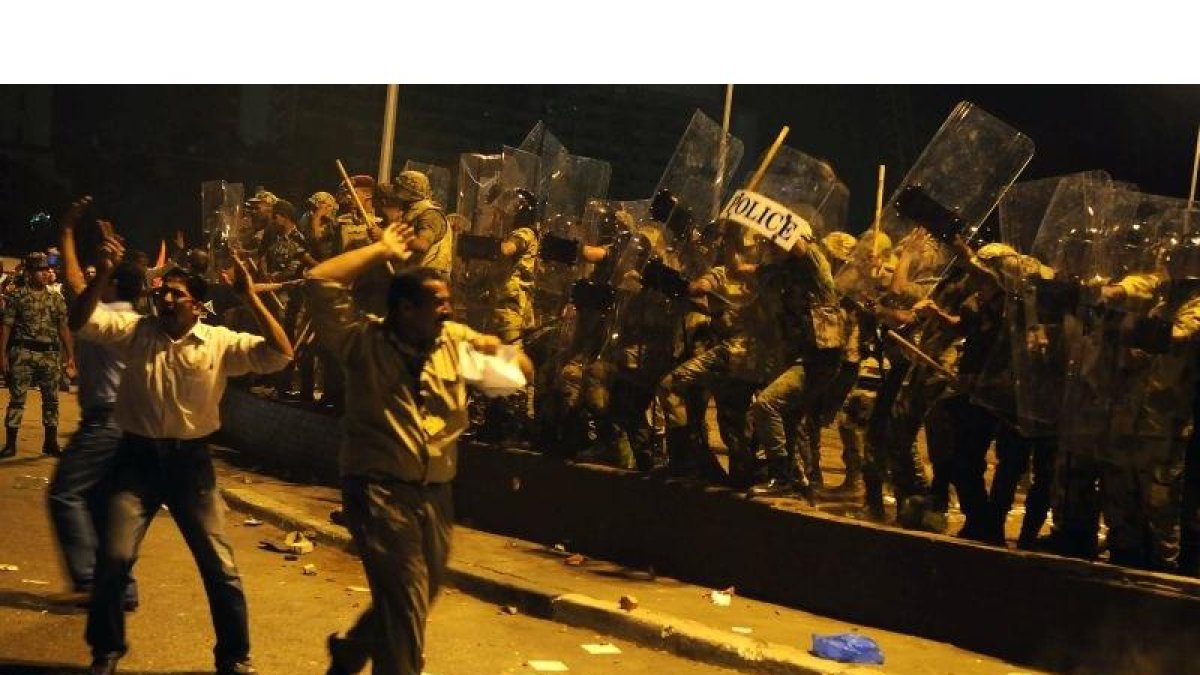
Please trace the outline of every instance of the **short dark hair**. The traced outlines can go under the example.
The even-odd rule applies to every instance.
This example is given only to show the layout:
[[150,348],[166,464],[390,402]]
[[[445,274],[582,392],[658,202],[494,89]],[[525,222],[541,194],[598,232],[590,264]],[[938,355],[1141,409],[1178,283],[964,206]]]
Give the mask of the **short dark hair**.
[[179,267],[175,267],[165,272],[162,276],[164,283],[169,279],[178,279],[183,281],[186,289],[193,299],[202,303],[206,301],[208,296],[208,283],[198,274],[190,273]]
[[389,312],[393,311],[400,301],[406,300],[415,305],[422,305],[430,299],[429,293],[425,286],[428,281],[446,281],[445,277],[436,269],[422,266],[406,269],[393,277],[389,285],[387,299],[387,307]]
[[132,303],[140,298],[145,286],[145,272],[135,264],[129,261],[123,261],[114,269],[112,281],[118,300]]

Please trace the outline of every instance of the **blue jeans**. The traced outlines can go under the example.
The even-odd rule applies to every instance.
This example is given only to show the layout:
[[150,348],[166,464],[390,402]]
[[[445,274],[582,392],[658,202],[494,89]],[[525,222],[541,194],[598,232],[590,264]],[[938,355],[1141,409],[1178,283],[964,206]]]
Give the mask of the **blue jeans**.
[[[94,585],[94,576],[99,536],[104,530],[104,514],[101,508],[106,495],[104,482],[112,470],[121,434],[119,427],[112,421],[112,409],[85,410],[79,427],[56,466],[50,485],[48,504],[56,535],[75,589],[79,591],[90,591]],[[138,601],[136,582],[130,578],[125,590],[124,601],[133,603]]]
[[125,434],[121,440],[114,463],[111,490],[107,502],[107,527],[98,558],[96,581],[85,634],[95,656],[122,655],[127,651],[124,613],[120,601],[146,531],[164,503],[170,508],[170,514],[193,555],[204,584],[216,634],[214,654],[218,667],[247,659],[250,647],[246,601],[232,549],[224,533],[226,507],[216,487],[215,474],[204,440],[151,439]]

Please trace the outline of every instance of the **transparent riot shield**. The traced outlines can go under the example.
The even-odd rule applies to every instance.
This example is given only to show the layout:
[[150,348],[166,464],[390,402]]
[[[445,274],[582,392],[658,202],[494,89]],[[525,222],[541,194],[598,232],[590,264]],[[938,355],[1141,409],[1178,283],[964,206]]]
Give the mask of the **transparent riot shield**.
[[699,245],[704,230],[716,219],[723,197],[744,154],[743,142],[731,135],[722,136],[721,126],[698,110],[693,115],[655,188],[650,217],[662,225],[665,246],[686,265],[698,272],[711,263],[714,250]]
[[1164,254],[1181,235],[1183,201],[1119,188],[1107,193],[1107,209],[1095,230],[1099,240],[1089,248],[1078,308],[1064,325],[1067,355],[1066,382],[1058,428],[1066,441],[1074,443],[1084,452],[1109,456],[1116,448],[1109,442],[1117,435],[1128,434],[1136,418],[1136,401],[1147,380],[1148,335],[1152,310],[1163,303],[1163,294],[1169,286],[1163,264]]
[[720,213],[721,219],[735,223],[758,236],[759,240],[788,251],[801,237],[810,242],[817,241],[840,226],[848,193],[828,164],[784,145],[779,149],[754,190],[739,190],[733,194]]
[[[906,251],[915,251],[920,247],[902,248],[902,243],[914,239],[914,230],[921,229],[940,242],[951,242],[955,236],[978,231],[1005,191],[1017,178],[1033,156],[1034,144],[1028,137],[972,103],[961,101],[949,115],[890,198],[883,212],[881,229],[890,244],[896,244],[897,258]],[[902,280],[915,286],[908,295],[919,298],[928,296],[934,284],[912,282],[916,279],[939,279],[950,261],[949,249],[943,246],[909,254],[911,259],[896,262],[911,277]],[[839,278],[839,286],[856,295],[860,301],[872,302],[879,298],[879,286],[871,283],[852,283]],[[872,268],[877,263],[860,258],[842,268],[846,274]],[[878,254],[879,245],[863,246],[856,254],[859,258]],[[859,275],[869,280],[872,275]]]
[[528,288],[532,282],[533,262],[536,250],[520,251],[516,257],[504,255],[503,246],[504,241],[524,229],[526,241],[536,242],[533,187],[536,180],[539,162],[537,156],[506,146],[500,155],[465,154],[461,156],[455,222],[461,228],[455,239],[455,262],[450,278],[457,311],[471,325],[484,330],[493,329],[496,312],[518,305],[515,310],[523,315],[529,307]]
[[231,242],[239,242],[246,233],[242,231],[243,226],[242,209],[244,198],[244,189],[242,184],[218,180],[201,183],[201,229],[212,263],[208,269],[214,275],[229,259]]
[[[1000,204],[1000,233],[1002,241],[1022,254],[1006,279],[1005,321],[1010,331],[1008,365],[1003,371],[1011,374],[1013,407],[1003,409],[1021,433],[1030,437],[1054,435],[1058,425],[1065,384],[1067,353],[1066,329],[1079,306],[1083,280],[1089,277],[1090,249],[1098,240],[1096,234],[1107,211],[1112,179],[1104,172],[1094,171],[1016,185]],[[1053,186],[1053,193],[1046,199],[1047,188]],[[1035,227],[1028,224],[1035,218],[1039,221]],[[992,402],[1002,399],[992,394]]]
[[[1196,340],[1200,319],[1200,234],[1185,200],[1144,194],[1136,210],[1136,222],[1158,242],[1153,248],[1157,259],[1151,276],[1140,290],[1127,283],[1126,314],[1117,337],[1120,344],[1116,363],[1122,380],[1113,384],[1113,408],[1110,416],[1108,457],[1124,461],[1134,460],[1140,465],[1155,465],[1169,461],[1173,452],[1180,452],[1192,425],[1196,362]],[[1150,266],[1139,261],[1139,268]]]
[[538,121],[517,147],[522,151],[527,152],[539,158],[539,173],[534,182],[533,190],[538,199],[539,219],[550,188],[549,184],[554,173],[553,167],[560,161],[560,157],[570,153],[543,121]]
[[570,291],[574,282],[584,278],[591,268],[587,260],[588,247],[599,245],[597,237],[602,227],[597,224],[603,214],[603,209],[587,214],[587,206],[602,204],[611,174],[611,166],[606,162],[589,158],[560,154],[555,165],[546,171],[550,177],[539,223],[540,227],[539,256],[535,268],[535,292],[534,305],[539,327],[556,321],[570,298]]
[[544,358],[560,365],[574,358],[587,363],[597,359],[605,344],[611,315],[619,311],[618,304],[628,299],[630,290],[636,287],[640,273],[650,258],[652,246],[646,237],[636,234],[637,224],[648,218],[648,200],[629,201],[590,200],[583,216],[581,236],[583,245],[604,253],[602,259],[594,263],[581,257],[575,268],[576,277],[566,289],[565,301],[557,317],[543,325],[546,340]]
[[440,206],[448,207],[452,188],[452,177],[449,169],[441,166],[407,160],[403,166],[402,171],[415,170],[426,175],[430,182],[434,202]]
[[978,247],[976,254],[979,262],[993,274],[1000,287],[994,291],[1004,294],[996,302],[1004,311],[999,323],[990,333],[993,339],[979,372],[968,382],[964,383],[973,402],[991,410],[1001,419],[1017,425],[1018,411],[1018,380],[1014,350],[1014,339],[1023,334],[1027,291],[1038,281],[1051,276],[1050,269],[1028,254],[1049,206],[1063,177],[1058,176],[1013,184],[999,202],[995,242]]

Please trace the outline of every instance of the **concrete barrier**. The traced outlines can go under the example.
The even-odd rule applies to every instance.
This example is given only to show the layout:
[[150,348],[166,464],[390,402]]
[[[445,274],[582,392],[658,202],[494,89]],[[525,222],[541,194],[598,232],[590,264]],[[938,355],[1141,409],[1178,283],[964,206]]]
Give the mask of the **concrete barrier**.
[[[529,452],[463,444],[455,490],[458,518],[474,527],[549,544],[567,541],[571,550],[714,587],[736,585],[740,594],[852,622],[923,636],[1042,668],[1065,671],[1163,673],[1200,672],[1194,631],[1200,627],[1200,584],[1196,580],[1038,554],[1000,550],[940,536],[896,530],[811,511],[748,500],[727,490],[660,480],[614,469],[569,464]],[[337,420],[273,403],[231,389],[223,404],[223,442],[264,461],[328,481],[336,479]]]

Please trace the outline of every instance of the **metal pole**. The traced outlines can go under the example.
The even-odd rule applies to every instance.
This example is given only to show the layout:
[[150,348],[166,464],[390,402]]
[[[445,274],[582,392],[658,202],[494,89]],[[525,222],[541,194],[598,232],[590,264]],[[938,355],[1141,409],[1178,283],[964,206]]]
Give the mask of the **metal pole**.
[[394,136],[397,112],[398,96],[398,84],[388,84],[387,89],[387,97],[385,107],[377,182],[381,184],[390,182],[394,142]]
[[719,213],[722,194],[724,190],[724,179],[726,171],[728,143],[727,139],[730,131],[731,112],[734,84],[727,84],[726,88],[718,160],[718,172],[716,177],[714,194],[713,199],[714,203],[713,208],[714,217]]

